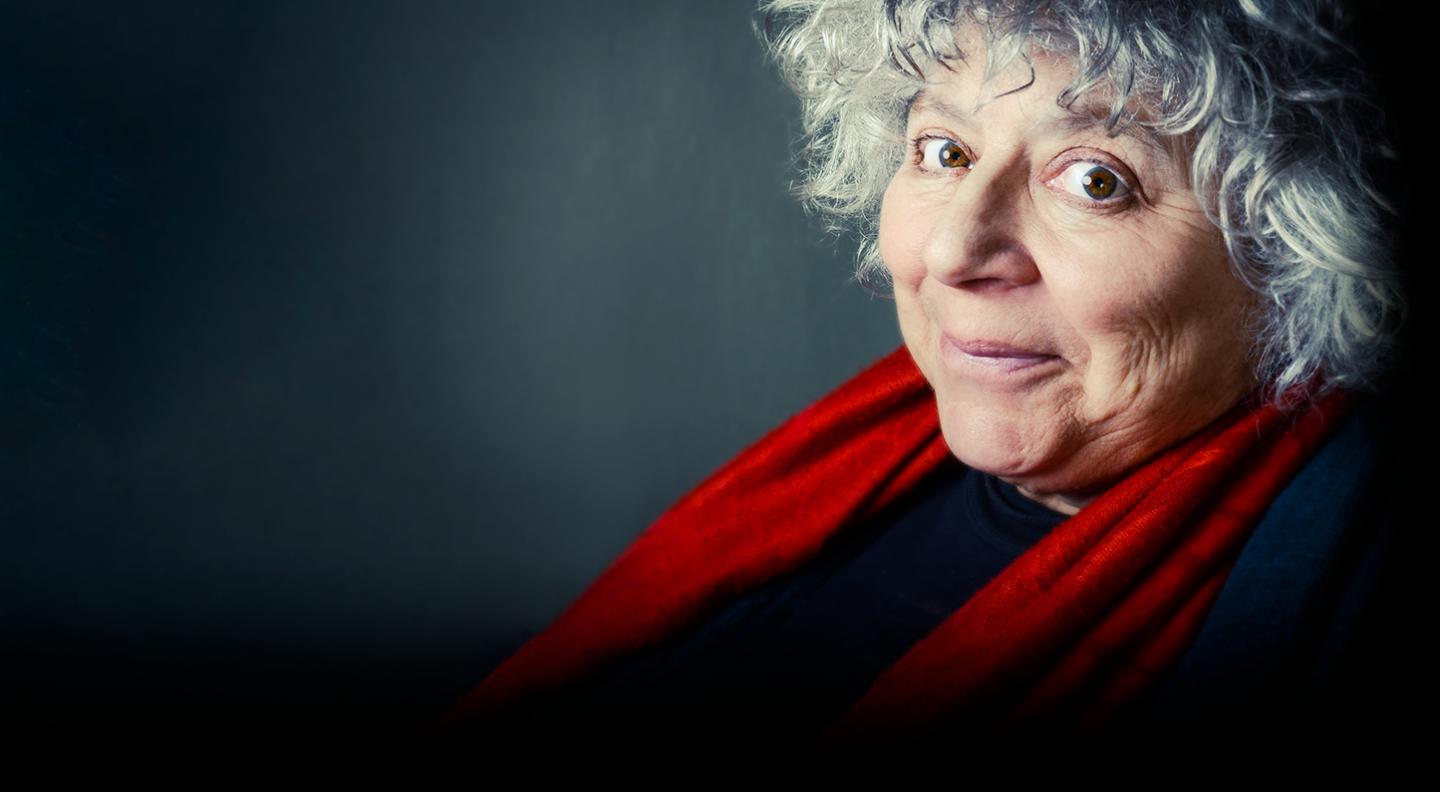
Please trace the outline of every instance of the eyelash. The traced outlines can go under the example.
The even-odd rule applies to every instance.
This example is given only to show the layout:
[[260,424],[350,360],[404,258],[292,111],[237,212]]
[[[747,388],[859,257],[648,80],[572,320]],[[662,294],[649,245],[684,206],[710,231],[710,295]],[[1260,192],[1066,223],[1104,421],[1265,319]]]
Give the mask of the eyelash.
[[[971,170],[976,160],[957,140],[946,136],[930,134],[922,134],[910,140],[911,162],[916,170],[926,175],[937,175],[945,170]],[[1060,180],[1077,164],[1090,164],[1104,169],[1114,176],[1122,190],[1118,195],[1100,199],[1080,196],[1065,190],[1066,196],[1080,204],[1092,208],[1117,206],[1128,201],[1139,192],[1128,177],[1123,176],[1120,169],[1100,160],[1077,157],[1064,163],[1056,174],[1047,180],[1047,184]],[[924,166],[925,150],[932,141],[945,141],[953,143],[959,148],[971,165],[952,169],[936,169]]]
[[[926,146],[933,141],[946,141],[954,143],[964,151],[963,147],[959,146],[959,142],[947,137],[930,134],[925,134],[914,138],[910,142],[912,164],[922,171],[928,173],[935,172],[923,166]],[[965,151],[965,157],[973,163],[976,159]]]

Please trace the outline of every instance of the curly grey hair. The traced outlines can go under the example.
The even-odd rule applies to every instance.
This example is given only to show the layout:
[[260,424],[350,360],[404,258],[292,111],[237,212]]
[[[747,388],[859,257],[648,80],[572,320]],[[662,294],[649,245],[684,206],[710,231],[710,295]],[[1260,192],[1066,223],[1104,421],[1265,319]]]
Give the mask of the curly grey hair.
[[[1392,353],[1405,305],[1385,223],[1394,210],[1376,190],[1363,165],[1395,156],[1380,134],[1379,117],[1356,56],[1333,32],[1344,22],[1342,10],[1327,0],[1198,0],[1193,2],[1094,0],[764,0],[756,29],[804,106],[803,178],[795,189],[807,206],[829,217],[831,230],[859,232],[857,280],[891,284],[876,243],[879,201],[902,156],[908,104],[924,84],[926,68],[963,56],[954,38],[956,24],[978,24],[988,42],[986,76],[1001,73],[1016,57],[1030,63],[1031,48],[1073,59],[1077,76],[1056,100],[1065,107],[1096,85],[1113,88],[1109,130],[1140,123],[1163,135],[1187,135],[1193,142],[1190,170],[1195,195],[1224,236],[1233,269],[1263,300],[1254,350],[1258,377],[1278,404],[1300,390],[1315,398],[1334,387],[1372,388]],[[1141,121],[1136,103],[1149,110]]]

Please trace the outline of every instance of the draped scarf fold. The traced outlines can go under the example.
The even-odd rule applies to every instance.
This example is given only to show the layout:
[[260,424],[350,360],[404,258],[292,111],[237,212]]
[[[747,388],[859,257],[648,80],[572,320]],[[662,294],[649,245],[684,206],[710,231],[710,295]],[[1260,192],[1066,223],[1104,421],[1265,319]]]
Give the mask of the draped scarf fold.
[[[1299,411],[1245,401],[1194,435],[1147,461],[1032,546],[876,679],[864,695],[817,737],[820,747],[900,739],[960,724],[976,733],[1003,734],[1044,726],[1071,735],[1093,734],[1119,718],[1166,674],[1197,634],[1244,542],[1279,491],[1328,436],[1351,403],[1350,393],[1339,390]],[[562,613],[479,683],[431,728],[432,735],[452,734],[478,724],[500,722],[531,698],[592,677],[641,650],[684,632],[749,590],[812,559],[839,529],[875,514],[908,492],[952,455],[940,430],[934,393],[903,345],[765,435],[701,482],[651,525]]]

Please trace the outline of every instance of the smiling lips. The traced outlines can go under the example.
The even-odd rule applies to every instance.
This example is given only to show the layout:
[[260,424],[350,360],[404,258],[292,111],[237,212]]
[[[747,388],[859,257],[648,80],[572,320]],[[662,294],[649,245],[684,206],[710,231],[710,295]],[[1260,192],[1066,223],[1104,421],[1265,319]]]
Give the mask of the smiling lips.
[[1056,355],[985,340],[960,340],[944,333],[941,343],[942,356],[949,365],[973,374],[990,377],[1000,376],[1004,377],[1060,358]]

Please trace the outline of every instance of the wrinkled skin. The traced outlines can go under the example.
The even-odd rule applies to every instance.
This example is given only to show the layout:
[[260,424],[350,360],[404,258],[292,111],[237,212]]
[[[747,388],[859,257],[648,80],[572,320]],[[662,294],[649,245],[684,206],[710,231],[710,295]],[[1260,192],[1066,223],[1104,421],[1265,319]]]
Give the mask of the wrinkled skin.
[[1220,231],[1208,220],[1188,184],[1184,146],[1170,139],[1107,135],[1087,95],[1067,111],[1054,100],[1073,74],[1066,60],[1036,55],[1034,83],[1026,87],[1031,71],[1022,61],[983,85],[984,42],[962,34],[969,60],[931,69],[907,120],[909,150],[885,192],[879,223],[879,251],[892,276],[900,328],[906,345],[935,392],[945,441],[960,461],[1017,485],[1022,493],[1059,511],[1071,514],[1147,459],[1210,423],[1255,388],[1249,323],[1257,298],[1230,270]]

